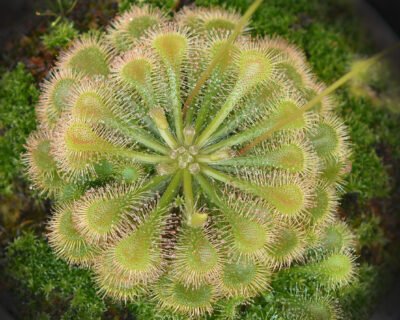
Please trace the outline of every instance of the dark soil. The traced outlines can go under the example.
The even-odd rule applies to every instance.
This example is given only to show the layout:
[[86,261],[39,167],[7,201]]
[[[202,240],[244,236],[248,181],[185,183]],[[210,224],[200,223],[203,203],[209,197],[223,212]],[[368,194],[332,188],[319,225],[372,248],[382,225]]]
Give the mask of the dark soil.
[[[51,22],[56,18],[45,11],[46,5],[46,0],[15,0],[10,2],[0,1],[0,46],[1,50],[0,61],[0,66],[4,66],[8,69],[12,69],[19,61],[23,62],[31,72],[39,81],[43,79],[53,64],[56,53],[46,49],[40,41],[40,37],[45,34]],[[89,1],[91,0],[80,0],[72,12],[67,17],[74,21],[76,27],[81,31],[85,31],[88,29],[98,29],[105,26],[116,11],[118,3],[107,0]]]

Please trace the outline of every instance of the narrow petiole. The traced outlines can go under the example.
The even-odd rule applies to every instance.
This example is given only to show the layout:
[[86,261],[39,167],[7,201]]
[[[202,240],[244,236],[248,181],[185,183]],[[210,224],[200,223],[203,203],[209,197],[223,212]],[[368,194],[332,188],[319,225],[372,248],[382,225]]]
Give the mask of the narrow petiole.
[[120,150],[116,150],[114,154],[129,158],[136,162],[141,163],[153,164],[166,163],[173,161],[170,157],[163,155],[154,154],[150,154],[142,152],[126,149],[122,149]]
[[169,149],[164,145],[160,143],[144,130],[138,127],[131,127],[119,122],[109,120],[111,121],[106,121],[108,125],[118,130],[123,134],[139,143],[144,146],[153,150],[161,153],[165,155],[169,153]]
[[150,117],[152,118],[156,125],[157,129],[158,129],[161,136],[171,149],[173,149],[177,148],[178,144],[176,140],[173,136],[171,132],[169,124],[165,115],[165,114],[164,110],[160,107],[155,107],[157,108],[152,108],[149,112]]
[[188,225],[191,221],[191,218],[195,210],[194,207],[194,197],[193,193],[192,176],[188,169],[183,169],[183,191],[185,202],[185,211]]
[[235,155],[234,151],[228,148],[224,148],[220,150],[211,154],[200,154],[196,156],[196,160],[200,163],[208,163],[210,164],[224,162],[234,157]]

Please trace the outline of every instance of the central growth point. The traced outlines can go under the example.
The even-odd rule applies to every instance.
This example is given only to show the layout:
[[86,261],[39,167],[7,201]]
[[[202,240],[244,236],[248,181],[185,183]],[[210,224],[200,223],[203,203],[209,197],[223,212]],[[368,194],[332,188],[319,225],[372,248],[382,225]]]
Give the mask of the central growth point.
[[171,159],[175,160],[179,168],[184,169],[188,168],[187,169],[193,174],[198,173],[200,169],[200,165],[196,162],[196,158],[195,156],[197,155],[198,151],[196,146],[181,146],[177,148],[172,150],[170,154]]

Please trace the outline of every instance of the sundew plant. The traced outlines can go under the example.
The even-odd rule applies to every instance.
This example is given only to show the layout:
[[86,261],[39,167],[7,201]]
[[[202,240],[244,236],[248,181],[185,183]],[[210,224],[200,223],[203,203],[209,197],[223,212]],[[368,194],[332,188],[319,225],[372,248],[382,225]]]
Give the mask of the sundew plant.
[[318,299],[306,300],[306,293],[300,293],[287,319],[336,319],[341,316],[337,303],[323,293],[347,286],[356,273],[352,247],[353,238],[345,223],[337,217],[336,210],[344,176],[349,169],[349,143],[343,121],[334,114],[335,101],[328,95],[334,88],[325,88],[312,73],[301,51],[283,39],[250,37],[247,22],[260,1],[256,1],[243,17],[234,12],[217,9],[185,8],[171,18],[159,10],[148,7],[134,7],[113,21],[105,34],[83,35],[61,54],[55,67],[43,85],[37,112],[39,127],[29,138],[25,157],[34,186],[55,200],[54,213],[48,225],[49,242],[59,256],[72,264],[92,269],[99,294],[124,302],[144,298],[153,301],[159,310],[189,318],[207,317],[216,310],[246,302],[271,290],[271,282],[277,274],[293,272],[317,283]]

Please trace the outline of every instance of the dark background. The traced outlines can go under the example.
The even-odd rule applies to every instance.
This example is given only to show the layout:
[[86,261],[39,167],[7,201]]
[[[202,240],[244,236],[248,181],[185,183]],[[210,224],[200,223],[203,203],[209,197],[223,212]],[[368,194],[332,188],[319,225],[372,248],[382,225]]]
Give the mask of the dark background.
[[[38,17],[35,16],[35,9],[45,0],[0,0],[0,52],[3,51],[3,45],[8,38],[12,37],[16,37],[29,31],[35,24]],[[354,0],[357,2],[367,2],[371,7],[377,11],[398,36],[400,37],[400,0]],[[79,0],[82,1],[89,1],[87,0]]]
[[[19,21],[23,21],[27,14],[32,14],[34,3],[36,7],[38,3],[43,2],[40,0],[0,0],[0,28],[3,29],[15,24],[19,22]],[[369,3],[386,21],[399,36],[400,34],[400,0],[366,0],[365,2]]]
[[366,2],[370,4],[375,10],[379,12],[379,13],[393,30],[395,31],[398,36],[400,36],[400,0],[367,0]]

